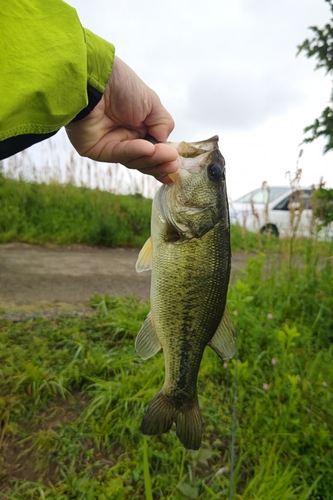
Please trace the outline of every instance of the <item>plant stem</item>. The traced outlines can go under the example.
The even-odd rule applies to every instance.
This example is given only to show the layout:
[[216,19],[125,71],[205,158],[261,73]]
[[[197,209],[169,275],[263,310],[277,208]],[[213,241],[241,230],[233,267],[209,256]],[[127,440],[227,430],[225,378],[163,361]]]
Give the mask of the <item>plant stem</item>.
[[143,441],[143,459],[144,479],[146,499],[147,500],[153,500],[151,484],[151,479],[149,470],[148,451],[148,447],[147,440],[146,436],[144,436]]

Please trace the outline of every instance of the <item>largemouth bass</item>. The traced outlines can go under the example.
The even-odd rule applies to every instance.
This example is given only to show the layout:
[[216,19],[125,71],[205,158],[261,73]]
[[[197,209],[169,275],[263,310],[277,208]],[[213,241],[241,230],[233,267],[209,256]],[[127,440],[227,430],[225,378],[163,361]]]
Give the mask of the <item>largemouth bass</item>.
[[151,225],[151,235],[140,252],[136,266],[138,272],[151,269],[151,309],[138,334],[135,345],[137,353],[145,360],[163,348],[165,364],[165,381],[163,387],[150,404],[141,424],[143,434],[152,435],[166,433],[175,422],[177,437],[187,449],[199,449],[202,437],[202,420],[198,404],[197,387],[197,377],[204,350],[208,344],[224,360],[234,355],[234,330],[226,303],[231,261],[229,216],[225,174],[225,161],[218,148],[218,136],[205,141],[192,143],[169,143],[178,150],[180,167],[176,174],[172,174],[173,183],[161,186],[153,201]]

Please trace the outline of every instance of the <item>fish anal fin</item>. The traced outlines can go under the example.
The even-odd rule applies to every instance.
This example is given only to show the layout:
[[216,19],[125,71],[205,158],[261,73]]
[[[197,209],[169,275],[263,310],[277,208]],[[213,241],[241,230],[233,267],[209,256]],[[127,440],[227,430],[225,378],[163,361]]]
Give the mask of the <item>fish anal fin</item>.
[[187,402],[183,405],[174,401],[169,397],[160,391],[151,402],[141,424],[140,430],[147,435],[156,435],[168,432],[175,421],[176,427],[176,435],[186,449],[196,450],[200,448],[202,437],[202,421],[197,396],[193,401]]
[[219,325],[212,339],[208,344],[222,359],[228,359],[232,357],[235,352],[235,334],[233,325],[229,310],[226,305],[225,310]]
[[152,239],[150,236],[147,241],[146,241],[139,254],[136,264],[136,269],[137,273],[143,272],[146,271],[151,270],[152,266]]
[[149,313],[140,330],[136,338],[135,345],[136,352],[140,355],[142,359],[147,359],[153,356],[161,349],[161,345],[157,336],[154,329],[151,318],[151,313]]

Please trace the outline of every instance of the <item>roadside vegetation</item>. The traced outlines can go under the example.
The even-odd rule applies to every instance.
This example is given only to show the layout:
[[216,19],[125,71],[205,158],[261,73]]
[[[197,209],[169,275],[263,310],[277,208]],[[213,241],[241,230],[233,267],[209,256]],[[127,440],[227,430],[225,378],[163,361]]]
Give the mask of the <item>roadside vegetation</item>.
[[[22,180],[15,180],[0,175],[0,243],[21,242],[33,244],[57,244],[61,245],[82,244],[112,247],[128,247],[141,248],[150,234],[150,224],[152,200],[147,199],[140,195],[117,195],[97,189],[91,189],[83,187],[77,187],[72,184],[26,182]],[[232,227],[232,243],[234,249],[254,251],[258,249],[258,237],[251,233],[242,231],[241,227]],[[264,235],[261,239],[261,246],[266,241]]]
[[[151,200],[139,195],[118,195],[97,189],[93,190],[85,187],[77,187],[72,184],[26,182],[5,177],[0,174],[0,243],[21,242],[32,244],[53,244],[62,245],[81,244],[114,247],[126,247],[141,248],[150,234]],[[282,252],[285,244],[282,240],[262,234],[256,234],[246,231],[241,226],[231,226],[231,242],[233,251],[242,250],[252,252],[271,250]],[[319,250],[326,244],[317,244]],[[301,248],[303,244],[295,243]]]
[[[256,499],[263,500],[327,500],[332,494],[333,440],[333,273],[332,248],[319,255],[313,241],[303,242],[303,257],[289,245],[278,258],[275,252],[267,252],[251,260],[235,285],[230,287],[228,302],[237,331],[237,356],[223,363],[211,349],[206,349],[199,376],[198,389],[205,427],[202,448],[197,452],[186,452],[172,432],[158,437],[146,438],[139,431],[141,420],[149,402],[162,385],[164,375],[163,356],[161,352],[150,360],[142,361],[134,351],[134,339],[150,307],[134,298],[93,297],[91,301],[97,313],[87,317],[63,316],[49,319],[39,318],[16,323],[0,319],[0,497],[9,500],[45,499],[49,500],[196,499],[212,499],[229,498],[233,427],[235,440],[235,459],[233,469],[233,498],[240,500]],[[235,388],[237,392],[235,427],[232,422]]]
[[[135,353],[134,340],[150,306],[132,297],[93,297],[90,304],[97,312],[85,317],[64,315],[53,318],[39,317],[18,322],[0,319],[0,498],[6,500],[142,500],[214,499],[229,498],[236,500],[326,500],[332,497],[333,437],[333,244],[295,238],[277,239],[273,236],[246,232],[238,225],[232,228],[232,251],[242,250],[256,254],[229,290],[228,303],[237,331],[237,355],[224,363],[211,349],[206,348],[199,375],[198,390],[205,427],[202,448],[197,452],[186,452],[172,432],[158,437],[146,438],[139,431],[141,420],[149,403],[164,381],[163,353],[143,362]],[[0,241],[66,244],[78,243],[140,247],[149,235],[151,201],[137,195],[123,196],[68,185],[27,183],[0,177]]]
[[0,243],[17,242],[40,244],[50,243],[63,245],[78,244],[96,245],[114,247],[141,247],[149,235],[150,229],[151,201],[140,195],[115,195],[97,189],[93,190],[82,187],[77,187],[72,184],[25,182],[4,177],[0,175]]

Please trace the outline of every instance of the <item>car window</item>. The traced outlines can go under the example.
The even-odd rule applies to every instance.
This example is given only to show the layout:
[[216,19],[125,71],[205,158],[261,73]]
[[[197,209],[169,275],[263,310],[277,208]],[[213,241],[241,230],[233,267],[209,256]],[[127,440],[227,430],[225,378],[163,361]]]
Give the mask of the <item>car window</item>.
[[302,193],[302,202],[304,205],[304,209],[311,209],[312,193],[312,191],[310,190],[304,190],[300,193]]
[[248,193],[235,201],[235,203],[249,203],[252,201],[255,203],[262,204],[273,201],[279,197],[284,193],[289,191],[291,189],[288,187],[272,187],[270,188],[259,188]]
[[293,193],[289,195],[277,204],[272,210],[289,210],[290,207],[293,207],[295,209],[302,207],[302,209],[311,209],[311,198],[312,192],[309,188],[305,190],[300,190]]

